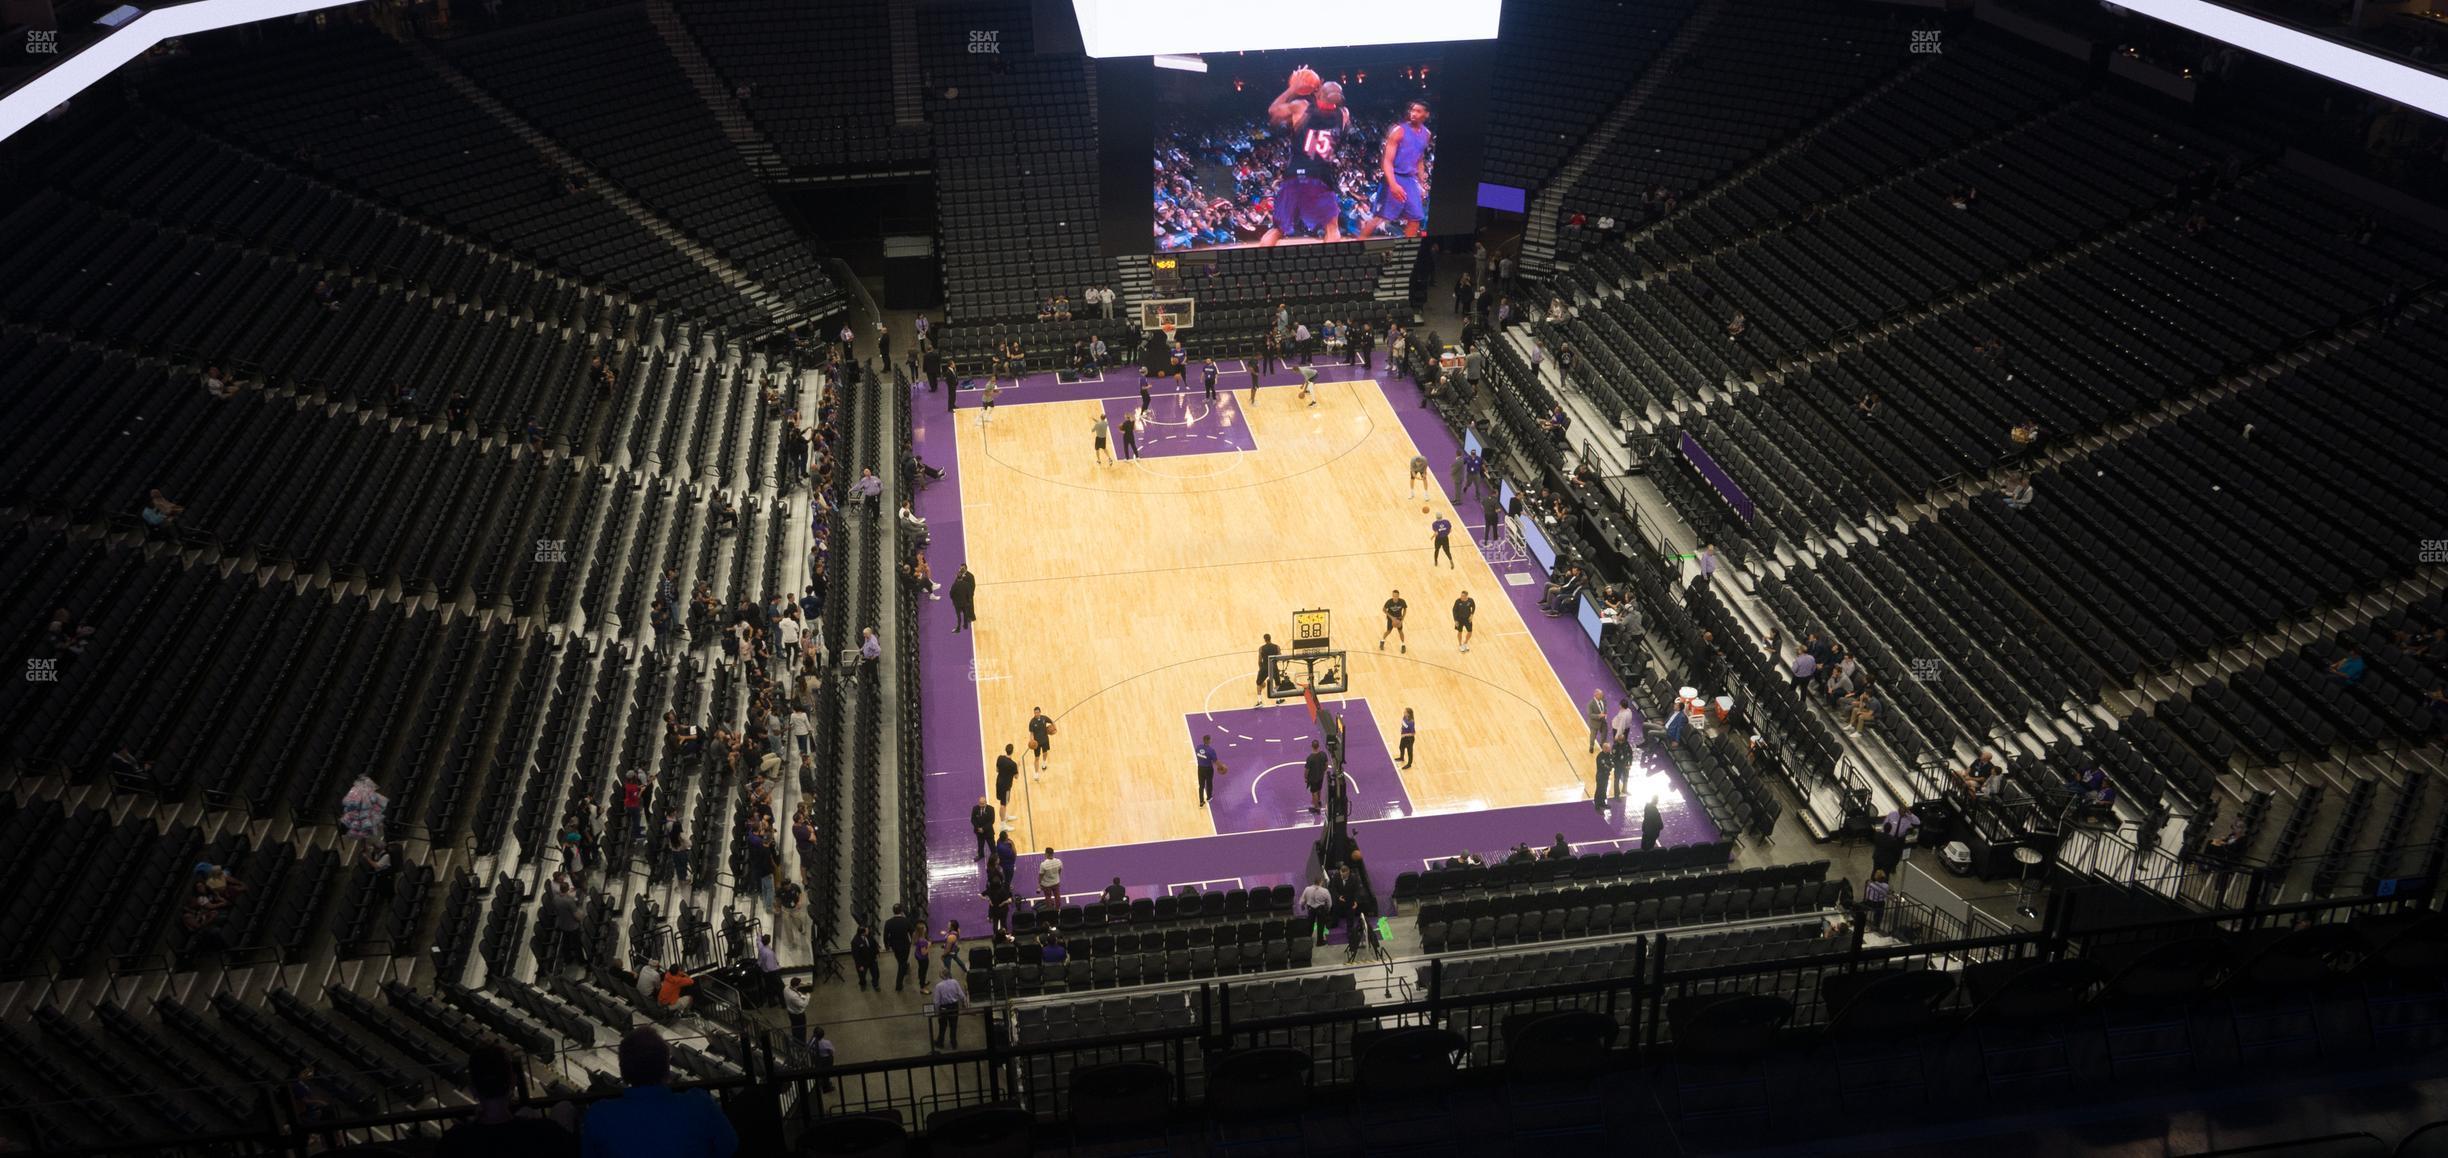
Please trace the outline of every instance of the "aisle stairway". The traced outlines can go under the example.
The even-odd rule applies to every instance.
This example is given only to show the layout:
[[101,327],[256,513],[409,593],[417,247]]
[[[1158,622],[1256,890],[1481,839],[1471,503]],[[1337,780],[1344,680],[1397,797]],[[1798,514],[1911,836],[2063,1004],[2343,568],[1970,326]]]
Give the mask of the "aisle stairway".
[[645,10],[650,22],[674,56],[689,81],[751,170],[762,178],[771,179],[788,175],[788,167],[779,152],[759,131],[740,102],[691,35],[670,0],[647,0]]
[[405,41],[410,56],[443,82],[564,171],[584,175],[591,190],[764,311],[778,328],[802,320],[799,308],[670,223],[511,109],[418,40]]
[[1636,120],[1649,97],[1663,85],[1690,50],[1731,6],[1731,0],[1702,0],[1683,21],[1673,39],[1653,58],[1641,79],[1573,151],[1567,163],[1531,198],[1519,269],[1526,276],[1543,276],[1554,270],[1562,206],[1568,193],[1625,128]]

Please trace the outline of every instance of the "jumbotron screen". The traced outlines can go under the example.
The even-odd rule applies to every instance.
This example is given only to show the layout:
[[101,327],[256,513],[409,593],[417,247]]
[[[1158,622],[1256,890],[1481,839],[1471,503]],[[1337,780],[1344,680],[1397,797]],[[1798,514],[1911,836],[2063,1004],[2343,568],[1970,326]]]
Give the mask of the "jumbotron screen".
[[1433,234],[1441,190],[1458,204],[1441,218],[1445,233],[1467,228],[1476,177],[1478,133],[1449,134],[1446,126],[1482,119],[1449,116],[1452,102],[1476,97],[1475,86],[1455,83],[1444,45],[1395,45],[1206,55],[1204,72],[1160,66],[1153,76],[1152,237],[1155,252],[1178,252]]

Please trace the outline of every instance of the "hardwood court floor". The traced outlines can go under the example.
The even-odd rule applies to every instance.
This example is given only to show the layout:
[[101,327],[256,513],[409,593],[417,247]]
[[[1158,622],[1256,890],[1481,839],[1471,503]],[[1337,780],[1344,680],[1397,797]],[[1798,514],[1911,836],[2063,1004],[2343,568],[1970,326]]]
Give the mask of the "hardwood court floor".
[[[1007,817],[1021,850],[1091,847],[1213,835],[1216,825],[1197,801],[1187,714],[1252,706],[1260,634],[1288,645],[1293,611],[1318,606],[1334,611],[1334,644],[1350,653],[1351,697],[1367,699],[1381,735],[1352,738],[1394,749],[1404,706],[1419,717],[1418,760],[1402,777],[1418,814],[1588,799],[1590,767],[1579,707],[1592,689],[1564,689],[1441,489],[1429,504],[1455,521],[1455,569],[1430,564],[1431,518],[1404,490],[1414,446],[1376,384],[1321,383],[1319,407],[1305,409],[1294,386],[1266,386],[1253,407],[1243,390],[1227,405],[1246,421],[1257,449],[1096,465],[1090,432],[1100,401],[999,406],[988,426],[962,409],[958,441],[967,554],[978,581],[975,655],[984,748],[974,766],[982,795],[1003,744],[1015,744],[1024,771]],[[1040,779],[1029,780],[1025,722],[1039,704],[1058,722],[1051,761]],[[1410,654],[1377,650],[1382,602],[1398,587],[1409,602]],[[1477,598],[1476,637],[1468,655],[1456,649],[1449,604],[1465,588]],[[1181,417],[1179,404],[1160,389],[1154,408],[1159,421]],[[1231,769],[1218,790],[1255,770]]]

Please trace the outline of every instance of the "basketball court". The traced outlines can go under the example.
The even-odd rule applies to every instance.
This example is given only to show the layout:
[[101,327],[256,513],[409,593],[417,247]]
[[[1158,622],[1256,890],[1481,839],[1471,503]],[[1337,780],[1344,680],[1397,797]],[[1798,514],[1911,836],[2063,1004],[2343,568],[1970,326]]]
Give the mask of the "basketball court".
[[[1217,400],[1206,400],[1194,360],[1184,383],[1150,378],[1150,419],[1136,458],[1121,458],[1120,419],[1139,405],[1139,373],[1128,366],[1076,384],[1038,373],[1002,390],[989,420],[967,390],[957,411],[917,386],[915,437],[920,457],[947,472],[916,498],[932,536],[928,560],[943,583],[965,562],[976,575],[978,623],[956,635],[949,601],[928,601],[920,615],[934,912],[984,917],[968,808],[992,789],[994,758],[1009,743],[1023,770],[1003,819],[1024,854],[1015,889],[1033,892],[1035,860],[1051,845],[1065,860],[1065,893],[1092,896],[1118,875],[1135,896],[1225,879],[1246,887],[1298,881],[1324,818],[1311,812],[1301,765],[1318,730],[1304,698],[1262,699],[1257,679],[1261,635],[1293,649],[1296,611],[1325,611],[1323,650],[1339,651],[1346,692],[1317,697],[1348,734],[1345,767],[1354,831],[1382,892],[1399,873],[1467,848],[1492,857],[1516,843],[1637,841],[1642,805],[1654,794],[1668,819],[1669,844],[1716,837],[1661,758],[1645,757],[1631,794],[1601,810],[1591,804],[1592,763],[1581,706],[1597,688],[1612,707],[1623,693],[1579,624],[1538,609],[1545,577],[1532,562],[1489,563],[1477,495],[1449,495],[1456,442],[1408,382],[1381,382],[1354,367],[1320,364],[1316,407],[1302,402],[1297,368],[1267,374],[1252,401],[1248,371],[1220,373]],[[1192,748],[1208,736],[1221,757],[1213,801],[1199,803]],[[1046,766],[1034,775],[1026,722],[1038,708],[1057,723]],[[1458,648],[1450,607],[1467,590],[1478,604],[1470,652]],[[1408,604],[1407,636],[1380,640],[1384,602],[1398,589]],[[1432,562],[1432,519],[1453,519],[1453,563]],[[1430,459],[1431,497],[1405,496],[1413,454]],[[1113,420],[1115,462],[1100,465],[1092,432],[1100,413]],[[1413,767],[1396,766],[1404,710],[1419,724]]]

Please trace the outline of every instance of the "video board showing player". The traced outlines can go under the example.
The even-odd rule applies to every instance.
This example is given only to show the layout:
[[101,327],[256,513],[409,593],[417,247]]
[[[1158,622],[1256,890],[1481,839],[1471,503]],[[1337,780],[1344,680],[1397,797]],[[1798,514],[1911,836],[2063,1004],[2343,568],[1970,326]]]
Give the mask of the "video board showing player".
[[1207,73],[1160,72],[1156,88],[1152,231],[1155,251],[1174,252],[1424,235],[1436,182],[1438,54],[1434,50],[1397,48],[1301,50],[1207,56]]

